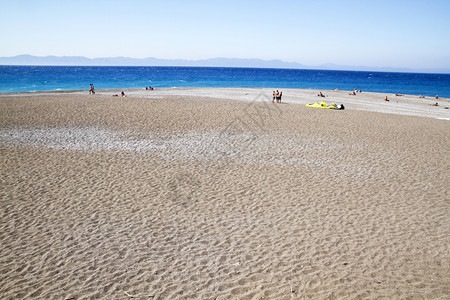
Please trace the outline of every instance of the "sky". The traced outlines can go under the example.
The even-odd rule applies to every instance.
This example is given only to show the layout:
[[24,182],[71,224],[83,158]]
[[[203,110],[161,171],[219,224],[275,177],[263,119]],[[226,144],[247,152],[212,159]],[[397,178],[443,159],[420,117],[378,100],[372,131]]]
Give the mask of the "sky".
[[73,0],[0,0],[0,57],[28,54],[39,56],[83,56],[91,58],[123,56],[137,58],[155,57],[165,59],[183,59],[194,60],[220,57],[235,58],[254,58],[266,60],[276,59],[311,66],[331,63],[340,65],[405,68],[450,68],[450,1],[446,0],[284,0],[183,0],[123,0]]

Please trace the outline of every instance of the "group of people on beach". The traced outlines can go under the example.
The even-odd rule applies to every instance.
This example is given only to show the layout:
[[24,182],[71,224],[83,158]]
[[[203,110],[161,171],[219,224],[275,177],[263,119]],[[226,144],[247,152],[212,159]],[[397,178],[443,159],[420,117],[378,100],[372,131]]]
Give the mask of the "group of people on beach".
[[354,89],[351,93],[348,94],[351,95],[357,95],[357,93],[362,93],[362,90],[358,90],[355,86]]
[[[94,86],[91,82],[90,87],[89,94],[95,94]],[[125,97],[125,94],[123,90],[121,93],[121,97]],[[117,97],[119,96],[118,94],[114,94],[113,97]]]
[[276,103],[281,103],[282,96],[282,92],[279,92],[277,89],[275,93],[275,91],[273,91],[273,98],[272,103],[275,103],[276,100]]
[[[277,90],[276,91],[274,90],[272,94],[273,98],[271,103],[281,103],[282,96],[282,92]],[[359,92],[360,93],[363,91],[356,89],[356,86],[354,89],[349,95],[355,95]],[[94,86],[91,82],[90,87],[89,94],[95,94]],[[319,97],[325,97],[325,95],[321,92],[320,92],[316,95]],[[151,85],[150,87],[146,87],[146,90],[154,90],[154,89]],[[428,105],[433,106],[438,106],[438,102]],[[387,96],[383,100],[388,102],[390,101]],[[123,97],[125,97],[125,94],[122,90],[121,95]],[[435,99],[438,100],[440,96],[436,95]],[[395,96],[404,96],[401,94],[395,94]],[[420,95],[419,98],[425,98],[424,96]],[[120,96],[116,94],[115,94],[112,96]]]

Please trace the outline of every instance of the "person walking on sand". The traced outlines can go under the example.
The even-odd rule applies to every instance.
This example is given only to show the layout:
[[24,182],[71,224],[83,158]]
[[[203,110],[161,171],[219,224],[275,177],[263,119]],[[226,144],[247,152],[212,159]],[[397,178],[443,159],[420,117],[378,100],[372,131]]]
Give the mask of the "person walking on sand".
[[282,96],[282,92],[280,92],[278,100],[280,104],[281,102]]
[[91,82],[90,87],[89,94],[95,94],[94,87],[94,86]]
[[276,102],[275,101],[276,95],[274,90],[272,96],[273,96],[272,103]]

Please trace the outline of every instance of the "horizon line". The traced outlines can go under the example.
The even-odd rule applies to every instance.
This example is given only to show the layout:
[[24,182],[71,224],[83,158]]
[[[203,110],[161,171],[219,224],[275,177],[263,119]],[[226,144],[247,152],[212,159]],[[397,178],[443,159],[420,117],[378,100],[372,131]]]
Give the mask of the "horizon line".
[[[290,62],[279,59],[239,58],[219,57],[199,59],[185,59],[181,58],[171,59],[151,57],[137,58],[122,56],[100,57],[91,58],[83,56],[60,56],[54,55],[38,56],[27,54],[21,54],[16,56],[0,57],[0,65],[5,66],[93,66],[100,67],[104,66],[131,67],[190,67],[245,68],[280,69],[298,69],[313,70],[346,71],[378,72],[399,73],[421,73],[450,74],[450,69],[444,68],[422,68],[400,67],[391,67],[360,66],[341,65],[333,63],[326,63],[318,65],[306,65],[296,62]],[[146,60],[153,60],[154,65],[148,63],[140,65],[138,63]],[[27,57],[30,61],[24,61],[20,62],[20,58]],[[95,64],[96,60],[103,60],[103,63]],[[88,63],[75,60],[85,60],[92,62]],[[74,60],[73,62],[60,60]],[[213,64],[206,64],[209,60]],[[124,60],[129,62],[122,62],[118,60]],[[218,65],[213,61],[219,61]],[[46,61],[35,61],[42,59]],[[169,63],[166,65],[162,64],[165,62]]]

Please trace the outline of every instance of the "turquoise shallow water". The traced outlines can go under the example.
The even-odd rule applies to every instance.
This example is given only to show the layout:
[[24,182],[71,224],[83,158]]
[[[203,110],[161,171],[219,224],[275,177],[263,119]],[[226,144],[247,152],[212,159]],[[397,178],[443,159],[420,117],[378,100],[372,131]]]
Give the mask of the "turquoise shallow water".
[[96,89],[117,88],[143,88],[147,86],[160,87],[247,87],[325,89],[353,90],[355,87],[363,91],[406,94],[443,97],[450,98],[450,74],[393,73],[385,72],[311,70],[293,69],[230,68],[202,67],[108,67],[76,66],[0,66],[0,93],[13,92],[44,91],[89,89],[89,84],[93,83]]

